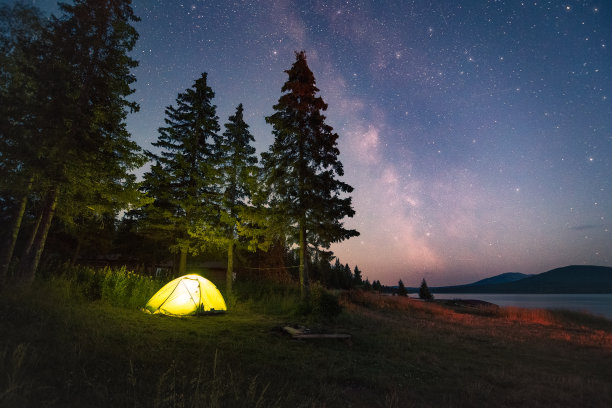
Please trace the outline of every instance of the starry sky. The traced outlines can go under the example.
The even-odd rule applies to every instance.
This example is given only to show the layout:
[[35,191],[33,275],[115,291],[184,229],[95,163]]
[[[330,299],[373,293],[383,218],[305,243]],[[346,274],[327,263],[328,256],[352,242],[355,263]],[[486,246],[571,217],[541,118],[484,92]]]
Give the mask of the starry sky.
[[[392,285],[400,279],[408,286],[418,286],[424,277],[431,286],[466,283],[503,272],[539,273],[568,264],[612,265],[612,2],[564,0],[519,1],[395,0],[368,1],[330,0],[213,1],[135,0],[132,7],[141,20],[135,26],[141,36],[132,54],[139,62],[134,98],[142,110],[128,118],[128,127],[137,143],[151,150],[167,105],[174,104],[177,94],[192,86],[201,73],[207,71],[221,125],[241,102],[259,152],[265,151],[274,139],[264,117],[272,113],[296,50],[304,50],[322,96],[328,104],[327,121],[339,135],[340,158],[346,171],[343,179],[356,189],[352,195],[356,215],[345,224],[360,231],[362,235],[331,247],[342,262],[357,265],[369,279]],[[54,1],[29,0],[47,12],[55,12]]]

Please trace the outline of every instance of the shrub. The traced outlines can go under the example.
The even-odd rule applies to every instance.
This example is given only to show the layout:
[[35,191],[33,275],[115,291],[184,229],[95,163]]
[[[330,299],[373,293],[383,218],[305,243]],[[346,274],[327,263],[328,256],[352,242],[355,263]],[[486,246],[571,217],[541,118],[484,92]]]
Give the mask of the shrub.
[[294,284],[274,282],[267,280],[257,281],[253,280],[247,281],[240,281],[235,284],[232,293],[232,297],[225,300],[233,307],[244,307],[271,314],[295,314],[300,304],[299,287]]
[[310,302],[311,308],[311,312],[314,316],[326,319],[330,319],[334,318],[341,313],[342,309],[339,302],[338,297],[326,290],[322,285],[316,283],[311,285],[310,292],[311,290]]

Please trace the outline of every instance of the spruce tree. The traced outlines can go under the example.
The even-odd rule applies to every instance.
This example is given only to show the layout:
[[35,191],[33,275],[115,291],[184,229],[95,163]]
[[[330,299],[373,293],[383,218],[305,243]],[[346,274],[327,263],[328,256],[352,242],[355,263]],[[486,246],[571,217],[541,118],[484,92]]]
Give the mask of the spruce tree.
[[33,73],[40,55],[35,53],[33,44],[38,41],[47,28],[38,9],[18,3],[12,6],[4,5],[0,6],[0,222],[3,226],[0,232],[0,287],[2,286],[9,268],[34,180],[33,164],[37,155],[35,140],[36,134],[33,118],[33,112],[37,102],[34,96],[39,85],[34,79]]
[[356,265],[354,269],[353,277],[354,285],[355,286],[359,286],[363,285],[362,273],[358,266]]
[[60,3],[61,17],[52,16],[48,27],[29,49],[36,56],[35,63],[28,72],[35,84],[33,98],[36,102],[30,109],[27,123],[14,124],[18,126],[29,126],[34,132],[36,160],[26,163],[30,173],[36,177],[36,189],[42,197],[41,216],[33,235],[31,249],[23,255],[21,269],[25,281],[30,282],[34,277],[57,206],[70,208],[74,199],[82,199],[83,207],[94,205],[101,201],[118,204],[117,195],[133,188],[133,177],[129,173],[143,162],[137,144],[131,140],[125,124],[127,113],[138,110],[138,105],[126,99],[133,91],[129,85],[136,80],[129,70],[138,64],[128,54],[135,44],[138,34],[130,24],[138,20],[134,15],[129,0],[76,0],[73,5]]
[[309,246],[329,248],[330,244],[358,235],[358,231],[344,228],[342,221],[345,217],[351,217],[355,214],[348,195],[354,188],[336,178],[344,175],[342,164],[338,158],[339,152],[337,145],[338,134],[334,133],[332,127],[326,124],[324,113],[328,106],[319,95],[314,76],[307,64],[305,52],[296,52],[296,61],[287,72],[288,78],[281,90],[282,94],[274,108],[275,113],[265,119],[272,126],[275,139],[268,152],[262,154],[265,185],[268,189],[269,207],[273,210],[272,222],[283,226],[288,244],[297,244],[299,251],[299,278],[302,297],[307,295],[309,284],[307,267],[309,256]]
[[434,298],[433,294],[431,293],[425,280],[424,278],[419,289],[419,298],[425,300],[433,300]]
[[374,280],[372,283],[372,289],[376,291],[382,291],[383,288],[382,285],[379,280]]
[[214,93],[207,83],[207,74],[203,73],[193,86],[177,96],[176,106],[168,106],[165,110],[165,127],[158,128],[159,135],[157,141],[152,144],[161,150],[159,154],[148,153],[155,163],[149,172],[144,175],[144,189],[155,201],[144,210],[144,226],[151,234],[170,239],[169,250],[180,255],[178,271],[182,274],[186,269],[187,254],[198,252],[197,242],[189,234],[205,225],[217,224],[221,205],[217,185],[219,176],[215,164],[217,149],[220,143],[218,133],[220,128],[216,114],[216,106],[212,104]]
[[248,124],[244,120],[244,107],[239,103],[234,115],[230,116],[228,122],[224,125],[225,129],[216,147],[214,160],[215,166],[218,171],[218,177],[214,180],[217,184],[220,212],[217,224],[210,224],[202,223],[199,228],[192,230],[190,235],[201,240],[204,246],[209,245],[226,247],[228,252],[226,276],[226,292],[231,294],[234,271],[234,252],[239,241],[239,232],[244,232],[244,227],[239,231],[240,224],[244,224],[244,215],[257,180],[257,165],[256,149],[252,145],[254,138],[250,132]]
[[398,283],[398,287],[397,294],[400,296],[407,296],[408,293],[402,280],[400,279]]
[[344,269],[342,276],[342,289],[350,289],[353,285],[353,277],[349,263],[345,264]]

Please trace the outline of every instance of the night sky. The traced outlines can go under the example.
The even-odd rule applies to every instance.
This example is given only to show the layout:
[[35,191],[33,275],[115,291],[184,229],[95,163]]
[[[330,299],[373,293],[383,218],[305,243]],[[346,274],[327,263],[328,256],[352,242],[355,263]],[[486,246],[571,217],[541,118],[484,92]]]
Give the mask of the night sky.
[[[150,150],[164,119],[164,107],[175,103],[176,95],[192,85],[202,72],[207,72],[222,126],[241,102],[260,153],[272,143],[271,127],[263,121],[279,98],[296,50],[304,50],[322,96],[328,104],[327,121],[337,132],[346,181],[354,187],[353,200],[356,216],[345,224],[360,231],[361,236],[331,247],[342,262],[357,265],[369,279],[395,285],[400,278],[408,286],[418,286],[424,277],[431,286],[464,283],[505,272],[538,273],[569,264],[612,265],[612,1],[459,1],[455,0],[337,1],[168,1],[135,0],[134,11],[143,20],[135,25],[141,36],[132,55],[139,61],[135,97],[142,110],[128,118],[128,127],[137,143]],[[54,11],[54,1],[29,1],[47,11]]]

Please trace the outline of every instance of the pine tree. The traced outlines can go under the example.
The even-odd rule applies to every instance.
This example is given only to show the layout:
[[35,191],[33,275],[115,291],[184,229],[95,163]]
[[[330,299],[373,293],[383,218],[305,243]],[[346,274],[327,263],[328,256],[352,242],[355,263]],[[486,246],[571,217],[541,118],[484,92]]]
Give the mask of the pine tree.
[[425,300],[433,300],[434,298],[433,294],[430,291],[425,280],[424,278],[419,289],[419,298]]
[[344,268],[337,257],[335,262],[331,269],[330,274],[331,275],[328,281],[329,287],[338,289],[341,288],[342,282],[342,276]]
[[256,166],[257,162],[256,149],[250,144],[256,141],[249,131],[249,127],[244,120],[242,104],[239,104],[234,115],[229,117],[229,122],[225,124],[226,131],[223,133],[220,148],[220,167],[223,198],[222,205],[221,227],[225,232],[228,250],[228,261],[226,275],[226,291],[231,294],[234,272],[234,250],[238,236],[238,225],[241,221],[241,217],[247,204],[251,197],[251,193],[255,186],[258,170]]
[[353,278],[355,287],[356,286],[360,286],[363,285],[362,273],[361,270],[360,271],[357,265],[356,265],[354,269],[354,278]]
[[297,245],[299,249],[299,278],[302,297],[307,295],[309,280],[307,267],[309,256],[308,246],[329,248],[330,244],[358,235],[357,231],[344,228],[342,220],[346,217],[355,215],[351,205],[351,198],[345,195],[353,191],[351,186],[338,180],[336,176],[343,176],[343,167],[338,158],[337,135],[330,126],[325,123],[325,116],[321,113],[328,108],[322,98],[315,95],[320,90],[316,87],[314,76],[307,63],[304,51],[296,53],[296,61],[287,72],[288,78],[281,90],[283,94],[274,107],[275,113],[265,119],[272,126],[275,139],[268,152],[261,154],[265,176],[264,181],[269,193],[269,205],[273,212],[272,221],[284,227],[288,243]]
[[398,283],[398,287],[397,294],[400,296],[407,296],[408,293],[407,290],[404,285],[403,281],[400,279]]
[[353,285],[353,277],[349,263],[345,264],[344,269],[342,276],[342,283],[341,288],[344,289],[350,289]]
[[59,4],[63,14],[59,19],[52,15],[48,27],[30,49],[36,56],[36,63],[28,73],[36,85],[33,89],[35,103],[29,112],[29,127],[34,129],[36,160],[27,163],[29,171],[37,178],[36,188],[43,198],[40,221],[35,229],[30,250],[22,258],[21,272],[25,282],[31,282],[38,265],[57,206],[70,208],[74,199],[80,199],[86,208],[100,200],[119,208],[117,192],[121,194],[134,187],[130,171],[144,163],[137,144],[131,140],[125,124],[127,113],[138,110],[138,105],[126,99],[133,91],[130,86],[136,79],[130,72],[138,63],[127,55],[135,44],[138,34],[130,24],[136,20],[129,0],[76,0],[74,5]]
[[218,178],[216,180],[220,197],[220,216],[216,225],[209,225],[203,224],[191,232],[191,236],[201,239],[204,245],[212,244],[216,246],[223,246],[227,247],[228,257],[226,276],[226,292],[231,294],[234,271],[234,251],[238,242],[239,232],[244,233],[244,225],[242,230],[238,230],[239,224],[243,223],[243,216],[256,184],[258,168],[257,163],[256,150],[252,145],[254,138],[250,132],[248,124],[244,121],[243,106],[239,104],[234,115],[230,116],[228,121],[225,125],[225,130],[216,147],[215,165],[219,172]]
[[374,280],[372,284],[372,289],[379,292],[383,289],[381,284],[379,280]]
[[33,44],[37,42],[47,28],[38,9],[18,3],[12,6],[0,5],[0,208],[1,213],[0,221],[4,227],[0,233],[0,288],[3,284],[11,261],[34,180],[34,174],[32,168],[37,153],[33,139],[36,135],[32,121],[34,107],[37,102],[34,96],[37,85],[32,74],[39,55],[33,52]]
[[144,229],[157,238],[169,240],[169,250],[180,255],[178,271],[182,274],[186,269],[187,254],[198,252],[197,240],[188,233],[201,229],[203,225],[214,225],[218,223],[221,205],[218,188],[218,172],[215,167],[217,151],[220,142],[218,134],[220,129],[216,112],[216,106],[212,104],[214,93],[207,83],[207,74],[203,73],[193,86],[177,96],[176,106],[168,106],[165,110],[167,126],[159,128],[158,140],[152,144],[161,150],[160,154],[148,153],[155,163],[144,176],[144,189],[155,201],[144,210]]

